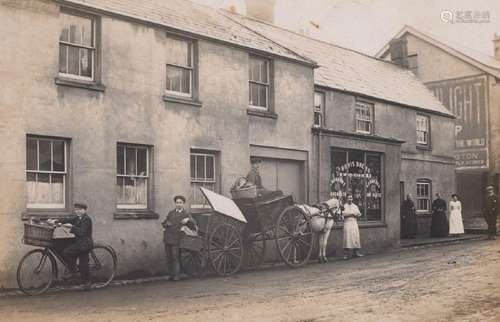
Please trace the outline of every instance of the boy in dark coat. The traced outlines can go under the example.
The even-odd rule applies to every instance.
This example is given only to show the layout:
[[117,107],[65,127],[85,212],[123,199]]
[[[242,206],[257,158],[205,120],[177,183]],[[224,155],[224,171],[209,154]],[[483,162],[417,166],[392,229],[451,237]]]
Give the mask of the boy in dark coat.
[[87,205],[82,203],[75,203],[74,205],[76,216],[68,219],[59,221],[63,226],[71,228],[70,232],[75,235],[75,242],[64,249],[63,254],[64,258],[68,265],[68,268],[71,273],[76,271],[76,261],[78,258],[81,279],[84,283],[86,288],[90,287],[91,281],[90,282],[89,259],[89,251],[93,248],[92,231],[92,220],[87,214]]
[[180,230],[183,224],[187,222],[189,219],[193,220],[190,214],[183,208],[186,200],[184,196],[179,195],[174,197],[175,208],[168,213],[162,224],[165,230],[164,233],[164,240],[167,265],[170,280],[178,281],[180,278],[180,266],[179,262],[180,258],[179,245],[181,231]]

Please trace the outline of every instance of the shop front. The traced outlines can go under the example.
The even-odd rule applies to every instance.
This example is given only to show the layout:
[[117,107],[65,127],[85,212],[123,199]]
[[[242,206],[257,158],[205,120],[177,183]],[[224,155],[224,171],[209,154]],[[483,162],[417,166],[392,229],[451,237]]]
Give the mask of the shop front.
[[[369,136],[323,129],[313,130],[313,145],[317,150],[313,153],[314,162],[318,162],[319,168],[313,175],[313,190],[317,189],[316,193],[311,195],[320,201],[333,197],[344,202],[347,194],[352,194],[355,203],[363,214],[358,221],[360,228],[362,247],[368,251],[376,251],[380,249],[396,245],[399,239],[399,181],[401,165],[401,146],[403,142],[395,139]],[[342,249],[342,227],[340,223],[336,228],[329,246],[337,251]]]

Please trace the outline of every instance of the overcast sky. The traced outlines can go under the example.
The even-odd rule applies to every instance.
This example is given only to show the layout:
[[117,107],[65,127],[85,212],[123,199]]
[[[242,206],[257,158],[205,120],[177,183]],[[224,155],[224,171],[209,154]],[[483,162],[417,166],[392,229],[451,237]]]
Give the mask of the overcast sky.
[[[276,0],[275,11],[275,24],[295,31],[301,31],[312,37],[324,40],[373,55],[393,36],[405,25],[409,25],[451,44],[469,47],[493,56],[493,49],[492,40],[495,32],[500,34],[500,0]],[[489,16],[489,22],[457,23],[447,23],[442,21],[441,16],[442,11],[449,11],[455,14],[478,11],[482,13],[487,12]],[[192,0],[210,6],[228,8],[233,4],[240,13],[245,14],[245,0]]]

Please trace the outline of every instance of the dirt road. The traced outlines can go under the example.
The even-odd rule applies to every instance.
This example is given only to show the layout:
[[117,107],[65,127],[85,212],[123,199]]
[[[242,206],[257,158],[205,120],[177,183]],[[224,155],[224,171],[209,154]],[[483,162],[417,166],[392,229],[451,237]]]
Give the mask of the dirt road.
[[88,292],[69,291],[57,292],[33,298],[21,296],[0,297],[0,320],[11,321],[224,321],[401,321],[500,321],[500,240],[492,241],[471,241],[458,244],[403,250],[346,261],[336,260],[327,264],[311,264],[301,269],[293,270],[280,266],[252,272],[241,273],[229,278],[211,278],[173,282],[166,281],[134,285],[114,286],[107,289]]

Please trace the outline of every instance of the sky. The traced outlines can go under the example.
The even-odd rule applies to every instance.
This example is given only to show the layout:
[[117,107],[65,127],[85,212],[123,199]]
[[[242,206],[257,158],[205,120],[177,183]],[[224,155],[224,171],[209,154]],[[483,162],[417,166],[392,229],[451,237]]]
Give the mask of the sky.
[[[409,25],[451,45],[468,47],[484,53],[493,56],[493,38],[496,31],[500,36],[500,0],[276,0],[274,24],[298,32],[345,47],[373,55],[381,48],[405,25]],[[191,0],[197,2],[214,7],[229,8],[232,4],[240,14],[245,14],[246,9],[245,0]],[[481,18],[468,23],[458,21],[457,16],[466,15],[468,11],[472,13],[477,12],[481,13]],[[451,23],[449,17],[453,17],[455,22]]]

